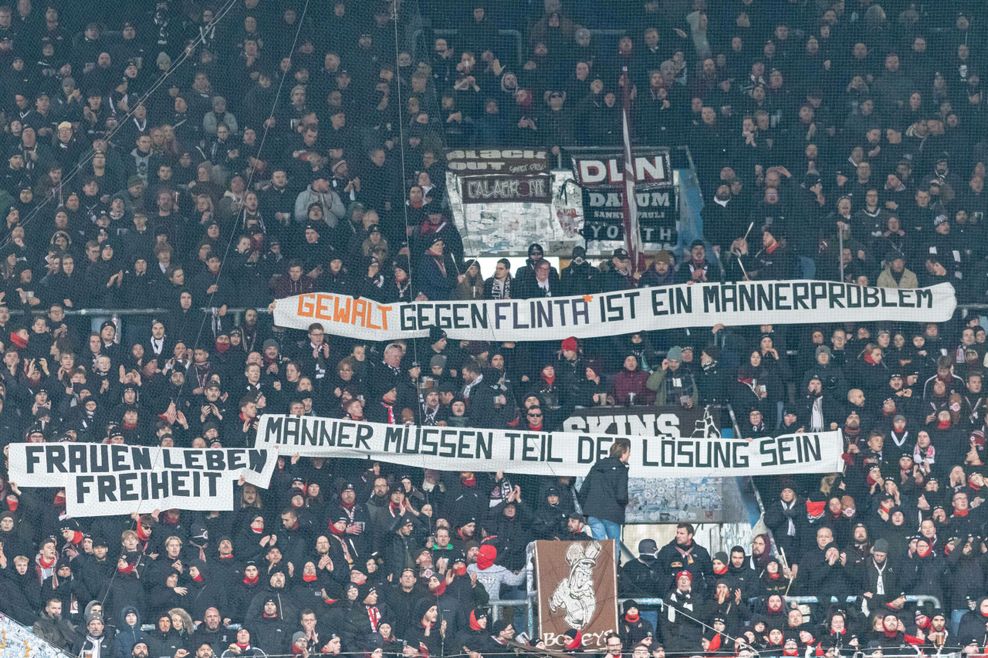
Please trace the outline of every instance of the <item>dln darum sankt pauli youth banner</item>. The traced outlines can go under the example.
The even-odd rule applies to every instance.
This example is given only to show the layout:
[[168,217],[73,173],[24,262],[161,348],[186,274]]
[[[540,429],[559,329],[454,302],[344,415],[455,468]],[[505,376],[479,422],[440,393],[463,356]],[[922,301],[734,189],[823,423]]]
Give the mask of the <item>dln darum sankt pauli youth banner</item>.
[[233,511],[233,483],[240,478],[259,487],[268,488],[279,455],[273,451],[243,448],[212,449],[143,447],[138,446],[77,443],[16,443],[9,446],[9,479],[22,487],[64,488],[66,492],[66,513],[72,517],[95,517],[171,508],[198,511]]
[[649,478],[768,475],[802,473],[830,473],[843,471],[843,440],[840,431],[742,439],[698,438],[667,435],[622,437],[579,433],[392,425],[329,418],[282,415],[261,415],[254,448],[310,457],[365,458],[402,465],[452,471],[470,470],[539,475],[584,476],[595,462],[607,456],[611,445],[619,437],[631,441],[630,476]]
[[313,323],[320,323],[329,334],[371,341],[382,341],[425,337],[432,326],[443,328],[453,339],[495,339],[501,341],[559,340],[569,336],[584,338],[654,330],[710,326],[719,323],[731,326],[762,324],[797,324],[821,322],[869,322],[893,319],[902,322],[940,322],[951,318],[956,306],[955,289],[946,283],[919,289],[894,289],[821,281],[798,280],[791,281],[685,284],[579,296],[555,297],[525,300],[437,301],[385,304],[369,299],[325,293],[309,293],[277,300],[273,311],[276,326],[304,330]]

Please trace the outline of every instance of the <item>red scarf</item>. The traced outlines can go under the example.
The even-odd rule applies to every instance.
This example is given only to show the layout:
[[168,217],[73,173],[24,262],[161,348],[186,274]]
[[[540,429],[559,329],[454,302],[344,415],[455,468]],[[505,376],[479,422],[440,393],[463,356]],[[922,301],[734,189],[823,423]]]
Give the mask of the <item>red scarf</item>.
[[632,615],[631,613],[627,613],[623,616],[626,622],[634,624],[638,622],[640,618],[640,614],[636,614]]
[[250,586],[256,585],[259,581],[259,575],[252,578],[245,576],[242,580],[243,584]]
[[242,651],[240,652],[244,652],[250,647],[249,643],[245,643],[235,642],[236,646]]
[[303,574],[302,577],[303,582],[309,583],[314,582],[318,579],[318,574]]
[[777,572],[775,573],[769,573],[769,579],[772,580],[777,580],[781,579],[781,573]]
[[937,426],[937,428],[942,430],[945,429],[949,429],[951,425],[951,423],[949,419],[947,420],[938,421]]
[[136,564],[131,564],[128,562],[125,566],[117,568],[117,571],[122,574],[128,574],[133,573],[136,567]]
[[334,523],[330,523],[328,527],[329,531],[334,535],[339,536],[343,536],[345,533],[345,529],[341,531],[336,528]]
[[376,606],[367,607],[367,611],[372,631],[376,633],[381,619],[381,614],[379,610]]
[[725,574],[728,572],[728,568],[726,565],[721,567],[713,566],[713,574],[720,576]]
[[954,509],[953,516],[956,517],[961,517],[961,518],[969,516],[970,508],[967,509]]
[[138,523],[136,529],[137,536],[140,541],[145,542],[150,538],[150,531],[145,531],[142,524]]
[[475,476],[472,476],[468,478],[461,478],[461,484],[466,487],[471,487],[469,488],[475,487],[477,482]]
[[204,576],[200,573],[198,575],[191,577],[194,582],[200,583],[204,582]]
[[720,649],[721,645],[721,636],[718,632],[714,637],[710,639],[707,649],[707,651],[712,653],[716,652]]
[[38,559],[38,563],[44,570],[51,569],[55,564],[58,558],[53,558],[49,561],[47,563],[44,558],[39,555]]

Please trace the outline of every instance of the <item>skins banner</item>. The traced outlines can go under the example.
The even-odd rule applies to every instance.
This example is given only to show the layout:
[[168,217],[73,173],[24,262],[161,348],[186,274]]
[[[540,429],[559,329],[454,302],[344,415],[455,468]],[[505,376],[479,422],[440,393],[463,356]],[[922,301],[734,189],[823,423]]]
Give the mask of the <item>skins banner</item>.
[[[261,415],[254,447],[310,457],[368,458],[385,462],[450,471],[500,471],[530,475],[585,476],[591,465],[605,457],[617,436],[559,432],[548,433],[490,429],[392,425],[307,416]],[[843,440],[840,431],[758,438],[751,440],[714,439],[653,433],[646,436],[624,436],[631,442],[630,477],[681,478],[729,474],[736,476],[843,472]]]
[[592,650],[605,648],[608,633],[619,631],[618,623],[616,573],[614,540],[594,541],[548,541],[540,540],[535,542],[535,566],[537,577],[539,620],[539,639],[543,641],[547,649],[561,651],[573,640],[565,634],[571,630],[579,631],[582,649]]
[[384,304],[372,300],[327,293],[309,293],[276,300],[274,307],[274,323],[280,327],[305,330],[313,323],[320,323],[328,334],[363,340],[382,341],[427,337],[430,326],[444,328],[451,339],[514,341],[561,340],[571,335],[580,338],[610,336],[642,331],[711,326],[719,323],[729,326],[831,322],[871,322],[894,319],[899,322],[943,322],[952,316],[957,303],[953,286],[947,283],[919,289],[895,289],[822,281],[797,280],[788,281],[688,284],[636,289],[591,295],[520,300],[438,301]]
[[147,511],[172,508],[199,511],[229,511],[233,509],[233,482],[240,478],[259,487],[267,488],[277,463],[277,453],[244,448],[213,449],[163,448],[121,445],[66,443],[16,443],[9,446],[9,478],[21,487],[41,487],[66,488],[66,514],[76,518],[130,514],[140,509]]

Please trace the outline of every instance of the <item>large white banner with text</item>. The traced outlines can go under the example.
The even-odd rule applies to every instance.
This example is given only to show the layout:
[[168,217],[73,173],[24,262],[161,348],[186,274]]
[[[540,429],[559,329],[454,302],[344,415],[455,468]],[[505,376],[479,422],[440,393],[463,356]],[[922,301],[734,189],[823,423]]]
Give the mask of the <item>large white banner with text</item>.
[[277,300],[273,308],[276,326],[303,330],[319,322],[327,333],[361,340],[382,341],[425,337],[433,326],[442,327],[452,339],[512,341],[560,340],[569,336],[581,338],[690,327],[817,323],[894,321],[901,322],[941,322],[950,319],[956,307],[955,289],[947,283],[919,289],[895,289],[822,281],[784,281],[688,284],[636,289],[601,294],[521,300],[437,301],[385,304],[373,300],[326,293],[309,293]]

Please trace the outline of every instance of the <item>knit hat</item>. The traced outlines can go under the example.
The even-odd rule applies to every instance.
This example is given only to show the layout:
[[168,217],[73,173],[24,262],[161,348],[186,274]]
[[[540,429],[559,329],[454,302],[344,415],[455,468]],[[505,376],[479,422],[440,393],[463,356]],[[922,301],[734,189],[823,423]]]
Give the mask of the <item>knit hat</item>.
[[668,251],[664,250],[657,253],[654,258],[655,262],[663,262],[671,266],[674,262],[674,257],[672,253]]
[[828,356],[832,356],[832,352],[830,347],[825,345],[821,345],[816,348],[815,354],[818,355],[825,352]]
[[447,338],[447,335],[445,331],[439,327],[434,326],[429,329],[429,339],[430,343],[435,343]]
[[681,570],[676,573],[675,580],[678,581],[682,577],[686,577],[691,583],[693,579],[693,575],[690,571],[686,570]]
[[577,352],[579,348],[578,340],[574,337],[570,336],[561,341],[561,351],[570,351]]
[[477,557],[477,565],[480,570],[486,570],[493,566],[498,554],[496,547],[490,544],[484,544],[479,547]]

